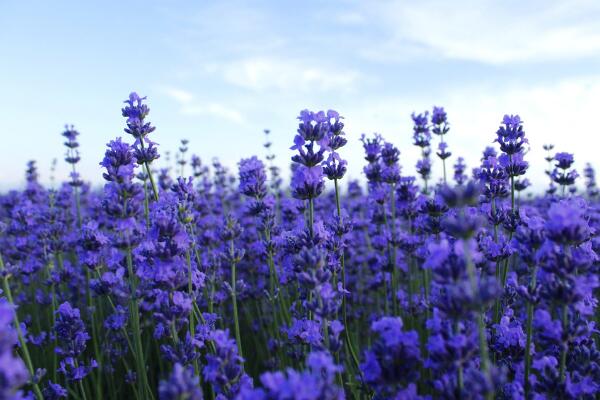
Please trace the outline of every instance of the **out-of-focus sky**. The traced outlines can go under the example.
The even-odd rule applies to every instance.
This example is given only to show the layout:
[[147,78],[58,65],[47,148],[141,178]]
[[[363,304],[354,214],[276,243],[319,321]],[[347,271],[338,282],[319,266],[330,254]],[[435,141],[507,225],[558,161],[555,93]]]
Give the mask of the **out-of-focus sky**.
[[[122,102],[132,90],[147,96],[151,111],[149,118],[157,127],[151,138],[160,144],[161,152],[176,150],[180,138],[189,138],[191,151],[208,163],[215,155],[232,168],[241,157],[264,154],[262,129],[270,127],[278,162],[286,171],[298,113],[302,109],[335,109],[345,116],[349,144],[342,152],[350,161],[349,176],[359,178],[363,164],[359,134],[377,132],[400,148],[404,174],[413,174],[418,152],[412,144],[411,112],[445,106],[452,128],[447,137],[453,156],[464,155],[470,168],[476,164],[484,147],[490,143],[504,113],[520,113],[531,144],[529,177],[540,189],[545,183],[542,144],[554,143],[559,151],[574,152],[579,171],[588,160],[600,168],[598,131],[600,90],[600,2],[592,0],[474,1],[264,1],[34,1],[2,0],[0,9],[0,190],[22,184],[26,160],[37,159],[43,181],[48,181],[51,159],[59,158],[58,180],[67,176],[60,133],[65,123],[74,124],[81,133],[81,172],[85,179],[101,183],[99,166],[106,142],[123,134]],[[432,168],[437,176],[442,169],[438,159]]]

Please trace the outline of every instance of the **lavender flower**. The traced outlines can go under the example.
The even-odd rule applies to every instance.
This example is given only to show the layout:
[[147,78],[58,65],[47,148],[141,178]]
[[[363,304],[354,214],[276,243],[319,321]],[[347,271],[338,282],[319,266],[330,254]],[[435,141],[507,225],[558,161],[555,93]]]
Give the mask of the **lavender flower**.
[[84,324],[80,317],[79,309],[72,307],[67,301],[59,306],[56,312],[56,320],[54,328],[59,344],[55,351],[62,357],[60,364],[59,371],[64,374],[65,378],[70,381],[79,381],[85,378],[97,365],[95,360],[91,360],[89,366],[79,364],[82,355],[86,348],[86,344],[91,338],[87,332]]

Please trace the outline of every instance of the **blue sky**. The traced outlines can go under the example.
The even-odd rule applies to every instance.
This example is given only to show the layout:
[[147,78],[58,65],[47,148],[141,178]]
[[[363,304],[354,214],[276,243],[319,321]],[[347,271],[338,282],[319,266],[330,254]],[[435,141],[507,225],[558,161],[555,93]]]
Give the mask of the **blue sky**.
[[[22,184],[24,166],[28,159],[37,159],[43,179],[47,181],[52,158],[59,158],[58,179],[67,176],[60,133],[65,123],[74,124],[81,133],[82,175],[93,182],[101,182],[100,162],[106,141],[124,135],[120,106],[131,90],[148,96],[150,119],[157,127],[153,137],[163,151],[176,149],[180,138],[189,138],[191,150],[208,162],[214,155],[233,168],[242,156],[263,155],[263,128],[271,128],[278,163],[286,169],[299,109],[335,109],[345,116],[349,146],[343,150],[350,162],[349,175],[359,178],[363,164],[359,134],[377,132],[400,147],[404,173],[413,173],[418,152],[411,144],[411,112],[445,105],[453,128],[447,138],[454,155],[464,155],[470,168],[475,165],[483,148],[491,142],[503,113],[520,113],[532,146],[527,158],[532,165],[530,177],[538,186],[544,185],[542,143],[553,142],[559,151],[574,152],[579,170],[588,160],[600,167],[597,136],[600,93],[600,1],[355,1],[304,2],[264,1],[97,1],[0,1],[0,41],[1,189]],[[437,161],[433,169],[438,176],[442,166]]]

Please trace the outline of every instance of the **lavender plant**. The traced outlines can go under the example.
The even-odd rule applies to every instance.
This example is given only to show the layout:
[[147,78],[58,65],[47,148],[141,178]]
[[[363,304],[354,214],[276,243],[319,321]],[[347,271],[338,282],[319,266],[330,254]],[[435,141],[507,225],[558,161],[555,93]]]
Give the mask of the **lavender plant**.
[[[133,92],[122,110],[133,144],[119,137],[109,141],[100,162],[105,185],[97,189],[78,175],[80,134],[69,125],[64,132],[71,173],[63,184],[42,185],[35,161],[27,163],[24,188],[0,194],[0,399],[232,399],[245,400],[282,399],[596,399],[600,394],[600,370],[598,294],[600,206],[593,167],[585,167],[585,197],[577,196],[573,154],[551,154],[553,146],[545,145],[551,189],[533,197],[528,179],[527,140],[520,116],[506,114],[472,175],[459,155],[449,172],[448,113],[441,107],[413,116],[412,140],[420,152],[415,174],[402,168],[400,148],[380,134],[360,137],[365,155],[364,182],[347,178],[346,144],[359,141],[349,131],[351,124],[336,111],[301,111],[292,149],[290,185],[286,185],[267,130],[266,162],[254,154],[242,159],[234,172],[216,158],[207,163],[192,153],[193,142],[184,139],[164,164],[158,167],[159,147],[149,138],[155,128],[148,120],[147,99]],[[432,133],[440,138],[436,152],[443,166],[436,174],[431,165]]]

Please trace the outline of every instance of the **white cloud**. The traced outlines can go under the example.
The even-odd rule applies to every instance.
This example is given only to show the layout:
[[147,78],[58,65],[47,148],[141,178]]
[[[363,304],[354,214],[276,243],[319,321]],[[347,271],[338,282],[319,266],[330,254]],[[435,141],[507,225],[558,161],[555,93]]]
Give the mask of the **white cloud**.
[[529,61],[542,61],[595,56],[600,49],[600,3],[586,0],[569,2],[540,0],[528,2],[510,2],[462,0],[454,1],[437,0],[413,2],[399,1],[374,2],[362,10],[373,26],[380,26],[386,37],[370,47],[361,49],[361,54],[373,59],[402,59],[405,50],[415,51],[413,47],[422,47],[429,55],[494,64]]
[[198,102],[193,94],[185,90],[172,87],[164,87],[163,92],[174,100],[179,104],[181,114],[191,116],[198,116],[205,115],[212,116],[232,122],[238,123],[242,123],[246,120],[239,111],[229,106],[213,102]]
[[228,83],[248,89],[258,91],[273,89],[284,90],[291,89],[310,92],[318,91],[339,90],[346,91],[354,89],[357,82],[361,77],[359,73],[352,70],[329,67],[317,66],[307,62],[284,60],[268,57],[244,58],[243,59],[222,65],[220,69],[224,78]]
[[238,123],[244,123],[244,118],[240,112],[236,110],[221,104],[217,103],[209,103],[207,104],[191,104],[183,106],[181,110],[182,114],[191,116],[198,115],[210,115],[233,122]]
[[192,102],[194,98],[193,94],[184,90],[176,88],[171,87],[167,87],[163,89],[166,95],[167,95],[181,104],[188,104]]

